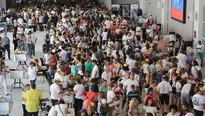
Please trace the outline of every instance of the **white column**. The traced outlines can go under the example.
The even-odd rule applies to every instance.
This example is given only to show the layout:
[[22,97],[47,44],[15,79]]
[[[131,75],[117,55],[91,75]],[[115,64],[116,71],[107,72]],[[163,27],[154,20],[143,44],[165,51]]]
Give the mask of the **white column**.
[[169,19],[167,19],[169,14],[167,14],[168,6],[167,8],[168,4],[168,0],[162,0],[161,5],[161,12],[162,10],[161,14],[162,12],[161,17],[162,31],[163,34],[167,34],[168,33],[167,30],[168,26],[167,28],[168,24],[167,26],[168,20]]
[[139,0],[139,6],[142,10],[143,15],[147,14],[147,10],[146,6],[147,0]]

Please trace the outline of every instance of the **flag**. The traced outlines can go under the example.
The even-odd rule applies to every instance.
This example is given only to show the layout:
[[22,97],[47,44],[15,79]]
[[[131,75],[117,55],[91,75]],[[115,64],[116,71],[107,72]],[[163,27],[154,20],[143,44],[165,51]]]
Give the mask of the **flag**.
[[185,8],[184,4],[185,0],[172,0],[172,5],[171,10],[172,10],[171,14],[172,18],[174,18],[180,21],[183,21],[184,19],[184,6]]

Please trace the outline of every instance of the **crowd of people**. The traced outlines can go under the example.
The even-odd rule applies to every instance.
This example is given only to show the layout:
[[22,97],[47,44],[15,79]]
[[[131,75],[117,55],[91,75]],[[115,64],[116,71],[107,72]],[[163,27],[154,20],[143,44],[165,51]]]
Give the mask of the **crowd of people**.
[[[36,90],[36,80],[40,71],[44,75],[48,82],[50,87],[50,97],[52,106],[49,112],[48,116],[65,116],[70,113],[69,107],[64,100],[65,96],[69,96],[74,95],[74,107],[76,116],[119,116],[123,111],[129,116],[156,116],[160,115],[167,116],[203,116],[205,108],[205,81],[203,78],[201,69],[204,63],[204,46],[201,41],[191,49],[187,49],[185,43],[186,38],[183,39],[180,35],[175,32],[168,35],[168,43],[164,40],[160,33],[160,27],[155,24],[151,14],[147,16],[143,24],[137,23],[135,18],[135,23],[131,23],[123,17],[118,14],[113,14],[112,11],[108,10],[102,5],[94,5],[90,3],[82,3],[89,5],[84,8],[82,4],[78,3],[77,5],[72,4],[72,6],[68,4],[64,6],[54,5],[41,5],[25,8],[18,11],[14,9],[10,9],[12,22],[14,23],[14,41],[15,51],[19,51],[28,50],[28,56],[35,56],[35,44],[37,40],[31,31],[35,32],[38,27],[40,31],[47,31],[48,41],[43,46],[43,57],[32,61],[28,69],[28,75],[30,82],[30,86],[26,85],[25,91],[22,95],[22,101],[24,116],[37,116],[39,111],[39,107],[42,96],[40,91]],[[5,49],[10,54],[7,43],[11,43],[6,38],[6,33],[3,39],[4,46],[0,48],[0,52]],[[0,81],[5,77],[6,71],[1,68]],[[28,33],[24,27],[24,23],[27,23]],[[6,82],[1,81],[6,87]]]

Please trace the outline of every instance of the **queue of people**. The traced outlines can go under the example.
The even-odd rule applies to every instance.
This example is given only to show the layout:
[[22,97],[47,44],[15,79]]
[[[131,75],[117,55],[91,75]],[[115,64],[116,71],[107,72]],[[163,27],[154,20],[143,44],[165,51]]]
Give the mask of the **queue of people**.
[[[25,32],[22,28],[23,22],[30,23],[30,27],[35,31],[37,27],[37,22],[41,26],[45,23],[50,42],[44,53],[40,65],[37,59],[31,63],[28,72],[31,88],[31,90],[27,84],[25,93],[22,94],[24,116],[38,116],[40,101],[42,98],[41,92],[35,89],[37,76],[39,70],[43,71],[50,86],[50,97],[52,106],[49,112],[48,116],[64,116],[71,113],[67,104],[64,99],[65,95],[74,95],[74,106],[76,116],[119,116],[123,111],[129,116],[155,116],[159,115],[168,116],[203,116],[205,108],[205,80],[203,80],[202,69],[204,62],[204,46],[200,40],[196,46],[196,50],[186,50],[183,39],[176,33],[170,33],[168,43],[165,42],[160,34],[160,27],[153,28],[154,22],[150,14],[143,24],[130,25],[126,19],[119,15],[114,14],[101,5],[94,5],[87,8],[83,7],[80,3],[70,6],[70,5],[55,7],[52,9],[45,5],[30,7],[21,10],[16,17],[18,23],[17,32],[14,31],[14,39],[19,32],[20,40],[24,41],[20,46],[23,51],[26,44],[29,50],[28,55],[31,57],[35,55],[32,49],[32,43],[36,43],[36,38],[31,36],[29,32],[27,39],[22,39]],[[2,70],[0,74],[5,75]]]

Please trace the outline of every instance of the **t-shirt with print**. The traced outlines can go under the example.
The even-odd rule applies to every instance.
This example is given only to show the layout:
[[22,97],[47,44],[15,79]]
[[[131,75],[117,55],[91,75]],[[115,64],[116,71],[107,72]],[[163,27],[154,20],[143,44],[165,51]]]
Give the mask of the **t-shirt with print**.
[[192,97],[192,100],[194,107],[193,109],[200,111],[203,111],[203,104],[205,104],[205,96],[204,95],[196,94]]

